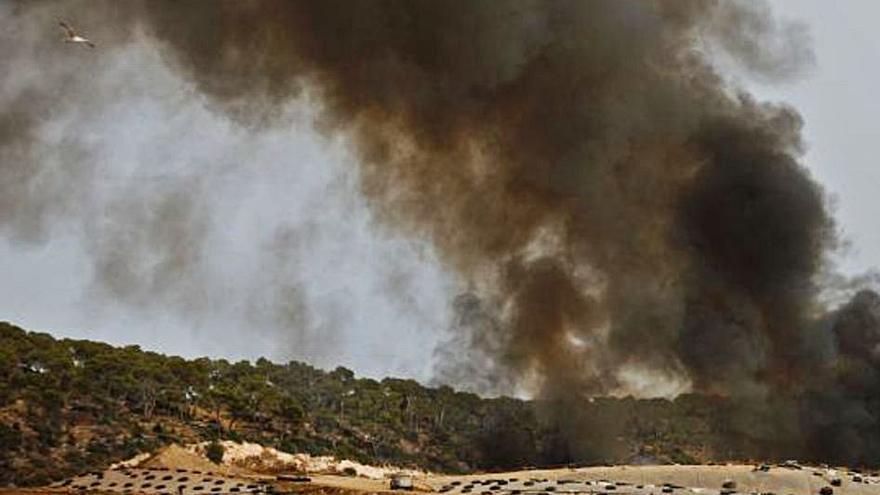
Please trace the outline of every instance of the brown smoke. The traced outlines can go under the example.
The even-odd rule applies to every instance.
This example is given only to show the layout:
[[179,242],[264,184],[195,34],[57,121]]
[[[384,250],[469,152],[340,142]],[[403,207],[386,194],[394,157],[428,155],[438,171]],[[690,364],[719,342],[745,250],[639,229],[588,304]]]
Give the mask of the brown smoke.
[[[359,153],[363,193],[387,224],[432,242],[444,262],[475,288],[455,303],[460,315],[450,345],[439,353],[457,377],[490,389],[524,387],[550,402],[625,390],[632,372],[649,381],[659,376],[690,382],[696,391],[755,399],[776,395],[793,398],[784,406],[797,414],[813,403],[864,405],[863,397],[846,397],[838,369],[821,371],[820,385],[807,385],[819,358],[839,352],[848,361],[875,374],[876,353],[865,351],[858,342],[874,342],[876,321],[863,296],[825,323],[817,323],[817,277],[836,238],[821,189],[799,163],[801,117],[791,108],[757,102],[724,82],[707,53],[721,54],[762,78],[795,76],[812,62],[803,28],[774,21],[760,2],[612,0],[471,2],[372,0],[164,2],[155,1],[92,8],[91,19],[116,11],[116,21],[155,40],[169,64],[192,80],[218,110],[251,127],[272,125],[283,103],[307,90],[318,97],[323,130],[344,133]],[[810,431],[858,431],[877,422],[872,414],[854,427],[831,413],[831,420],[798,416]],[[850,451],[846,461],[877,454],[871,446]],[[829,445],[811,432],[806,441],[814,453]],[[0,131],[4,164],[15,150]]]

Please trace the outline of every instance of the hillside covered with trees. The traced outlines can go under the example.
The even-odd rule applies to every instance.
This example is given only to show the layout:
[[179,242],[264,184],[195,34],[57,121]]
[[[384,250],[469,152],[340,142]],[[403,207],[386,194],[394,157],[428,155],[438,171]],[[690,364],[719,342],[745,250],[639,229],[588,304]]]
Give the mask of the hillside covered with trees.
[[747,434],[736,444],[719,440],[734,426],[721,413],[723,402],[685,395],[676,400],[594,399],[563,406],[504,398],[486,399],[446,387],[430,388],[411,380],[358,378],[345,367],[326,372],[298,362],[277,365],[266,360],[233,362],[203,358],[191,360],[144,351],[137,346],[117,347],[92,341],[60,339],[1,323],[0,328],[0,485],[34,485],[95,468],[170,444],[219,439],[256,441],[285,451],[333,455],[369,463],[419,467],[437,471],[460,472],[521,466],[628,461],[643,459],[684,462],[703,461],[715,458],[741,458],[753,455]]

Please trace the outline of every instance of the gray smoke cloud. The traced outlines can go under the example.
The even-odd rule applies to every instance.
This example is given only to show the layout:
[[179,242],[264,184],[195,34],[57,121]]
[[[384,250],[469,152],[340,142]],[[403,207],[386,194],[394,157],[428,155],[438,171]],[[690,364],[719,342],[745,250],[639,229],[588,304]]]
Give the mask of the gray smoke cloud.
[[[445,265],[473,288],[452,305],[457,314],[448,345],[438,350],[440,377],[486,390],[527,390],[550,405],[562,428],[589,433],[591,428],[570,415],[581,397],[682,383],[696,391],[752,400],[782,396],[777,417],[797,417],[804,439],[766,438],[767,444],[791,446],[849,461],[875,458],[874,445],[838,451],[822,433],[832,428],[848,439],[877,424],[869,386],[848,387],[851,375],[873,377],[876,362],[851,341],[873,343],[873,326],[871,297],[863,294],[838,312],[823,316],[818,280],[837,241],[822,189],[800,164],[802,119],[792,107],[759,102],[724,80],[715,65],[716,56],[770,81],[798,76],[814,63],[804,27],[773,20],[765,3],[705,1],[467,1],[322,1],[292,2],[89,2],[80,19],[109,44],[125,44],[135,35],[149,41],[175,73],[189,81],[211,109],[258,133],[284,125],[284,107],[295,99],[310,98],[318,108],[318,126],[328,137],[342,135],[357,158],[359,189],[384,227],[429,243]],[[144,231],[106,230],[93,249],[105,288],[122,298],[139,298],[179,284],[180,274],[198,268],[207,225],[216,220],[195,195],[170,188],[147,214],[135,194],[119,206]],[[33,170],[10,164],[50,162],[37,156],[45,146],[32,138],[33,128],[50,119],[46,109],[63,102],[63,86],[86,83],[60,73],[49,86],[18,92],[2,118],[3,188],[21,196],[20,182],[36,181]],[[45,215],[88,190],[89,176],[67,179],[78,187],[18,198],[2,211],[5,228],[33,236]],[[295,280],[280,284],[276,317],[298,319],[302,309]],[[21,13],[48,12],[47,2],[14,3]],[[865,414],[836,415],[842,404]],[[293,249],[283,235],[277,240],[281,253]],[[830,356],[836,360],[817,371],[816,360]],[[143,274],[134,260],[154,259]],[[402,292],[395,281],[388,286],[389,297]],[[818,420],[804,411],[828,411]],[[578,445],[567,450],[592,456]]]
[[[304,359],[326,368],[344,364],[374,377],[407,372],[426,378],[430,365],[416,356],[397,355],[385,344],[393,335],[402,346],[425,341],[442,322],[433,306],[440,275],[417,242],[367,232],[370,220],[358,195],[349,151],[333,138],[325,139],[312,130],[315,114],[306,98],[288,102],[274,113],[273,129],[232,122],[190,83],[172,70],[157,43],[139,27],[137,4],[74,2],[7,2],[0,11],[4,25],[4,62],[12,69],[2,76],[4,135],[1,181],[4,186],[1,226],[5,249],[23,253],[51,253],[56,260],[60,244],[76,247],[60,253],[76,270],[58,272],[32,265],[33,275],[16,270],[21,281],[43,277],[62,279],[74,272],[83,278],[65,285],[82,288],[82,296],[71,295],[74,322],[50,315],[45,320],[59,323],[28,325],[124,343],[139,343],[173,353],[211,352],[233,358],[266,355],[275,360]],[[62,43],[58,19],[65,19],[98,43],[96,51]],[[49,287],[40,313],[63,315]],[[406,303],[380,299],[384,291],[410,292]],[[373,259],[396,259],[394,266],[372,268]],[[16,304],[6,301],[7,318],[16,318]],[[94,321],[107,322],[92,329]]]

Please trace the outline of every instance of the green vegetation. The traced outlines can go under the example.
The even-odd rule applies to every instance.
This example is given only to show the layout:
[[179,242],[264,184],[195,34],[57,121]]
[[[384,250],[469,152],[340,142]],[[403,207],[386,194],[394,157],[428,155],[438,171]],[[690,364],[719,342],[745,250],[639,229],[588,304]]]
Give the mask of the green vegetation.
[[223,458],[225,450],[222,444],[215,440],[207,445],[205,452],[205,456],[212,462],[216,464],[222,463]]
[[[661,400],[603,399],[581,402],[575,412],[547,404],[503,398],[486,399],[446,387],[427,388],[412,380],[356,378],[351,371],[341,367],[327,373],[296,361],[281,365],[262,360],[235,363],[204,358],[189,360],[144,351],[136,346],[120,347],[89,341],[58,339],[0,322],[0,484],[35,485],[96,468],[169,444],[222,439],[255,441],[284,451],[329,454],[373,464],[386,463],[452,472],[520,466],[628,460],[636,456],[682,462],[720,457],[744,457],[750,445],[727,445],[711,433],[725,427],[719,419],[717,401],[685,396],[673,402]],[[575,441],[571,432],[580,432]]]

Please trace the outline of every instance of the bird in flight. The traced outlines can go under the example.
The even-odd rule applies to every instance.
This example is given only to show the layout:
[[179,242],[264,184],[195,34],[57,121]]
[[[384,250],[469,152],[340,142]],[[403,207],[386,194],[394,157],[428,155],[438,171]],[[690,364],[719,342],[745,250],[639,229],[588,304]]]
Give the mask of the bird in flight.
[[79,43],[84,45],[90,48],[95,48],[95,44],[86,38],[77,33],[71,26],[64,21],[59,21],[59,25],[64,29],[66,36],[64,41],[70,43]]

